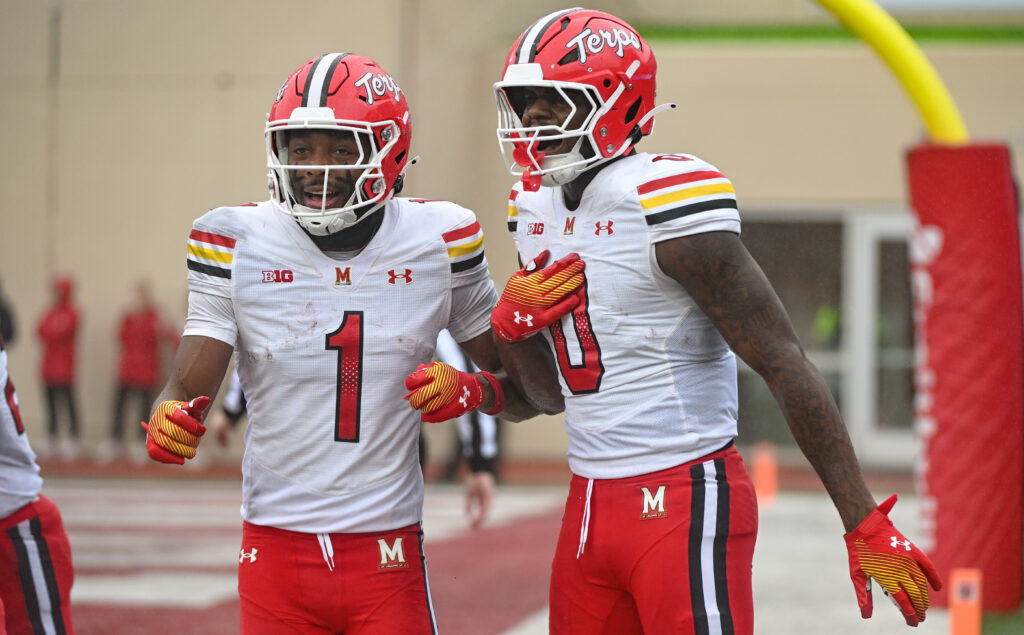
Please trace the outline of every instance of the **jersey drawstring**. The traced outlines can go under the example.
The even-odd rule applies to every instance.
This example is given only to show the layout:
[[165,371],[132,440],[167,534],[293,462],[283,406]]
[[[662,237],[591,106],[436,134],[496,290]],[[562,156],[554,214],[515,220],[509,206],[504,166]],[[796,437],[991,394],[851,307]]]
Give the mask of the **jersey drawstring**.
[[330,571],[333,571],[334,567],[333,554],[333,548],[330,536],[330,534],[324,533],[316,534],[324,559],[327,564]]
[[594,479],[590,478],[588,481],[585,504],[582,518],[580,536],[580,541],[577,556],[578,560],[585,550],[585,544],[587,539],[589,527],[591,495],[593,487]]

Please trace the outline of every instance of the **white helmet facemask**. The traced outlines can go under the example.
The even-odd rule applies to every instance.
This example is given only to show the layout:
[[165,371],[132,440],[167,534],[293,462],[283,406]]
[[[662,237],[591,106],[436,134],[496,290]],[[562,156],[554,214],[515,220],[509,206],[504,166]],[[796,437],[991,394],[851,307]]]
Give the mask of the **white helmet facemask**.
[[[494,84],[498,115],[497,135],[501,152],[510,173],[519,176],[528,173],[534,178],[540,177],[540,185],[555,186],[570,182],[583,172],[604,159],[594,146],[593,136],[595,123],[603,111],[600,97],[592,87],[582,84],[528,78],[520,80],[507,80]],[[510,98],[510,91],[526,88],[552,88],[571,109],[561,125],[524,126],[520,114]],[[558,145],[566,139],[577,139],[568,151],[557,154],[546,154],[540,147],[547,144]],[[580,105],[568,95],[571,93],[583,96],[584,105]],[[579,122],[575,123],[584,108],[589,109]]]
[[[278,209],[290,215],[310,234],[321,236],[332,234],[355,225],[383,207],[394,194],[394,189],[386,181],[381,166],[401,134],[397,126],[389,121],[373,123],[368,122],[337,120],[331,108],[296,108],[288,120],[269,121],[265,129],[268,175],[273,201]],[[353,134],[359,148],[359,158],[351,164],[337,165],[293,165],[289,163],[287,132],[300,130],[344,131]],[[323,171],[323,188],[322,205],[313,207],[300,203],[304,198],[293,191],[293,173],[300,171]],[[330,201],[328,188],[333,175],[339,171],[351,173],[347,180],[352,186],[352,192],[346,201]],[[384,143],[379,149],[377,138]]]

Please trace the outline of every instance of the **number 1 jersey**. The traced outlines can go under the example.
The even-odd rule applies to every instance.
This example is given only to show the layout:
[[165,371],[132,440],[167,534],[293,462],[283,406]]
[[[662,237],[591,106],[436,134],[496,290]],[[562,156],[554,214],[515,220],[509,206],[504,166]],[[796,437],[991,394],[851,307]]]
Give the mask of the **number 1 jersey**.
[[421,521],[423,485],[417,453],[420,417],[403,399],[405,377],[432,358],[438,333],[445,327],[461,342],[486,332],[496,295],[484,257],[482,232],[472,212],[449,202],[394,199],[386,204],[382,225],[369,244],[357,255],[341,261],[323,253],[290,217],[266,203],[214,209],[195,221],[188,243],[190,310],[184,334],[210,336],[235,346],[238,373],[249,413],[243,466],[243,518],[251,523],[310,533],[383,531]]

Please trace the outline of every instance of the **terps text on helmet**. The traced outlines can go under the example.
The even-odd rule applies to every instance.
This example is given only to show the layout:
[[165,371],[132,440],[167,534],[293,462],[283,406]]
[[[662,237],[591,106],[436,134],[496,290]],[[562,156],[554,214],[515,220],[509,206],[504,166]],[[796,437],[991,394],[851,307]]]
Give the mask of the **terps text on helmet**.
[[578,51],[579,61],[582,65],[587,63],[588,55],[598,55],[607,47],[615,48],[615,54],[620,58],[624,57],[623,51],[625,46],[631,46],[639,51],[643,49],[638,35],[625,29],[614,29],[610,30],[600,29],[595,33],[588,27],[567,42],[566,48],[570,50],[574,48]]
[[354,83],[354,87],[363,88],[368,105],[373,105],[376,97],[382,97],[386,95],[391,94],[396,102],[401,101],[401,90],[393,78],[384,73],[375,73],[367,72]]

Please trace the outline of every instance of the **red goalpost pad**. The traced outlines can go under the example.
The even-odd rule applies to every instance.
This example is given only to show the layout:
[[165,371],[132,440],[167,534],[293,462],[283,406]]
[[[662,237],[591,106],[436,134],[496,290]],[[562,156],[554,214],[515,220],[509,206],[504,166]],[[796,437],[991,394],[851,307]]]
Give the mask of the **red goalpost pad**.
[[[1022,587],[1022,518],[1024,507],[1024,326],[1017,196],[1008,149],[1003,144],[973,144],[955,147],[921,144],[907,153],[910,199],[916,218],[910,251],[916,345],[915,360],[915,428],[921,444],[916,473],[922,520],[918,541],[932,559],[947,585],[953,568],[980,568],[983,575],[983,607],[987,610],[1013,610],[1020,606]],[[935,604],[947,606],[946,588],[935,596]]]

